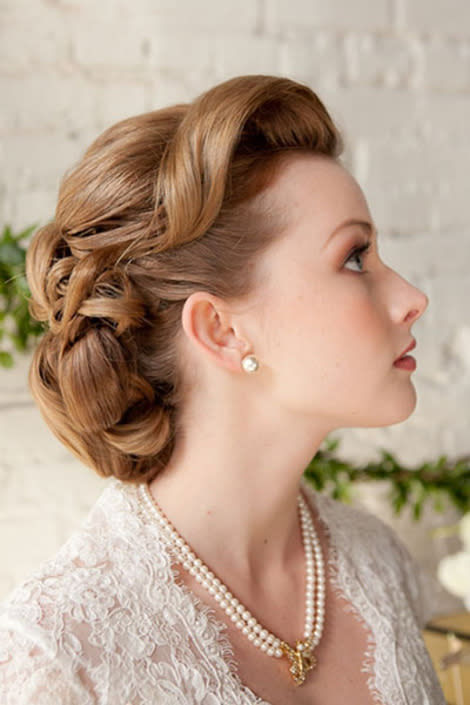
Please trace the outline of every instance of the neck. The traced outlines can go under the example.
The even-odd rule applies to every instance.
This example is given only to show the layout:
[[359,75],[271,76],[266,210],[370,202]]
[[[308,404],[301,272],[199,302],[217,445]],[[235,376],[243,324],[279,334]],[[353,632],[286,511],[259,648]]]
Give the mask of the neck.
[[242,425],[225,411],[225,419],[218,418],[216,427],[209,423],[203,428],[199,425],[189,429],[176,446],[170,464],[150,483],[150,490],[156,501],[178,531],[205,563],[220,575],[233,573],[254,585],[283,570],[298,557],[302,549],[297,500],[303,471],[317,450],[325,434],[312,432],[311,425],[302,431],[297,420],[290,428],[277,416],[273,424]]

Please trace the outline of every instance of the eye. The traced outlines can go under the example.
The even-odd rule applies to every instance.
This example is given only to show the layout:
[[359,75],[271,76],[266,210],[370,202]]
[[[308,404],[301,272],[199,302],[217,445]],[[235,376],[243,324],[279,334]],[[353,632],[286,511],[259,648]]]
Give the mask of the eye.
[[364,271],[364,260],[366,254],[370,248],[370,243],[359,246],[355,246],[352,250],[348,255],[344,263],[343,267],[352,271],[360,272]]

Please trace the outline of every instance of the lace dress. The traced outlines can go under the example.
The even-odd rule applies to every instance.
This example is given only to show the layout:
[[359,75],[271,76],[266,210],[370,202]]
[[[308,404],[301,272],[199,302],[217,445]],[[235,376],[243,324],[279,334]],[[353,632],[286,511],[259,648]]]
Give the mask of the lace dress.
[[[8,596],[0,608],[0,704],[10,705],[269,705],[240,681],[225,625],[215,617],[215,612],[186,587],[176,582],[174,562],[156,521],[147,515],[139,503],[135,487],[113,479],[109,482],[82,524],[54,557],[46,562]],[[393,532],[374,516],[316,493],[302,480],[304,491],[327,531],[329,542],[328,574],[336,592],[346,598],[358,619],[369,629],[369,644],[362,663],[373,700],[386,705],[446,705],[420,632],[425,620],[413,560]]]

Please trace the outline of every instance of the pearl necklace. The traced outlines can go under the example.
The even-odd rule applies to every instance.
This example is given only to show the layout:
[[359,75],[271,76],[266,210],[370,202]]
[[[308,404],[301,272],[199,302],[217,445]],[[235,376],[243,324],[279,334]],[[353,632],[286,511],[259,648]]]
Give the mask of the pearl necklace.
[[253,645],[270,656],[280,658],[285,655],[291,663],[290,672],[297,686],[305,681],[306,673],[316,665],[316,659],[312,652],[320,641],[323,629],[325,606],[325,581],[324,564],[320,545],[309,510],[300,492],[298,502],[306,565],[306,589],[304,641],[297,640],[294,648],[263,627],[246,608],[196,555],[172,525],[154,499],[146,483],[141,483],[138,488],[138,497],[145,511],[159,523],[163,536],[172,549],[178,562],[204,587],[230,618],[235,625],[248,639]]

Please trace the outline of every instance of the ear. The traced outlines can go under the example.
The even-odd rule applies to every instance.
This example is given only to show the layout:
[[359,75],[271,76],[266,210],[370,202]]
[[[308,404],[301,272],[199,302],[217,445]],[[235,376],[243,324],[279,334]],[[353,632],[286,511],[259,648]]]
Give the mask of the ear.
[[208,356],[217,364],[234,371],[241,371],[241,359],[249,350],[248,344],[237,334],[233,317],[227,304],[220,299],[206,292],[195,292],[189,296],[185,302],[182,312],[182,326],[191,343],[197,346],[201,352]]

